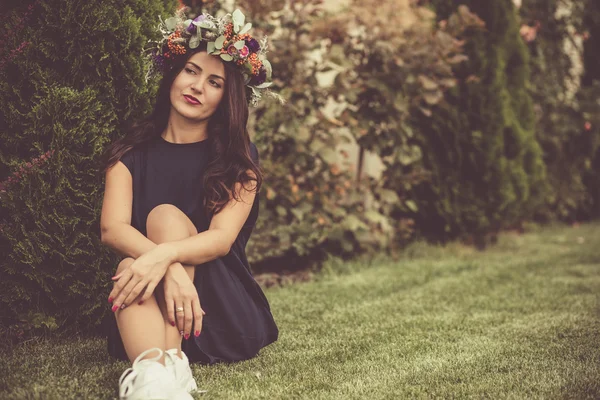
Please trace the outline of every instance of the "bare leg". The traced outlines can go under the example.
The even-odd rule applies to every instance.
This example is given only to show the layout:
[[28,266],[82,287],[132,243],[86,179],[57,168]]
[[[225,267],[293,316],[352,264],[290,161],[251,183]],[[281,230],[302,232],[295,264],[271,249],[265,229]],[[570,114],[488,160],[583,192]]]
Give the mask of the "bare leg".
[[[140,354],[144,351],[151,348],[157,347],[164,350],[165,340],[164,320],[155,297],[151,296],[141,307],[138,303],[141,297],[141,295],[130,305],[122,310],[117,310],[115,313],[117,324],[124,346],[126,352],[131,362]],[[121,261],[117,270],[117,274],[134,262],[134,258],[128,257]],[[164,357],[159,361],[164,364]]]
[[[148,215],[147,224],[146,222],[148,238],[157,244],[184,239],[197,234],[197,229],[189,218],[179,209],[175,206],[170,204],[161,204],[153,209]],[[182,337],[176,326],[172,326],[169,321],[164,296],[164,288],[161,282],[154,291],[158,305],[162,313],[165,336],[165,349],[170,349],[177,348],[180,357]],[[194,279],[195,266],[191,265],[183,265],[191,280]]]

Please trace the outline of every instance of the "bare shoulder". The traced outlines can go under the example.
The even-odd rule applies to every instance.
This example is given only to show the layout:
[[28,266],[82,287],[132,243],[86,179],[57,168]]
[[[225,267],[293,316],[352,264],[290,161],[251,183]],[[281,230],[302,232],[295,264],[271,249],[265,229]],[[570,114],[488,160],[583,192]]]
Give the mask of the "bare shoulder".
[[100,222],[102,231],[108,229],[112,224],[121,222],[131,224],[132,207],[133,197],[133,186],[131,173],[127,167],[122,161],[119,161],[106,171],[105,180],[105,188]]

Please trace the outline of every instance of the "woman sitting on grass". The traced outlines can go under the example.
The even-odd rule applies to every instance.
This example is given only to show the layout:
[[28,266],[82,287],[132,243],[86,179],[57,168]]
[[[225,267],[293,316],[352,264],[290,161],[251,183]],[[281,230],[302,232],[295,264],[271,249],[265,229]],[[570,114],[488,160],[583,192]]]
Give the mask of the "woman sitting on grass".
[[133,361],[133,366],[124,372],[119,382],[121,399],[191,399],[189,393],[198,389],[188,362],[209,363],[241,361],[256,356],[261,348],[277,340],[278,330],[263,292],[251,275],[244,249],[259,215],[258,195],[262,181],[256,146],[250,142],[247,130],[248,104],[256,103],[270,80],[271,68],[264,54],[266,48],[246,33],[250,27],[239,10],[220,19],[203,14],[192,21],[184,18],[183,9],[160,25],[163,37],[151,51],[151,74],[158,72],[163,76],[152,114],[132,128],[127,135],[110,146],[106,154],[106,178],[101,220],[102,242],[126,257],[118,265],[109,299],[114,313],[108,336],[108,352],[117,359]]

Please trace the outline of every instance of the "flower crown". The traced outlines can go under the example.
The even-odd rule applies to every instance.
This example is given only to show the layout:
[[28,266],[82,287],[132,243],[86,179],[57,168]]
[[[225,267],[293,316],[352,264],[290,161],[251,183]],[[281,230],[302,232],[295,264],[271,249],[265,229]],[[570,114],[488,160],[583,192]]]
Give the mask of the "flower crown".
[[162,20],[159,15],[160,23],[157,28],[163,36],[159,41],[149,40],[150,45],[145,48],[146,58],[150,63],[146,77],[146,83],[151,76],[163,74],[171,69],[176,58],[199,46],[201,41],[207,42],[207,53],[219,57],[224,61],[235,63],[241,72],[245,83],[251,90],[249,105],[256,106],[264,93],[284,103],[283,98],[267,89],[272,83],[272,67],[266,57],[267,45],[266,37],[259,42],[247,33],[252,27],[252,23],[245,23],[245,16],[239,9],[220,18],[216,18],[208,14],[201,14],[192,20],[185,17],[186,7],[182,7],[176,11],[175,16]]

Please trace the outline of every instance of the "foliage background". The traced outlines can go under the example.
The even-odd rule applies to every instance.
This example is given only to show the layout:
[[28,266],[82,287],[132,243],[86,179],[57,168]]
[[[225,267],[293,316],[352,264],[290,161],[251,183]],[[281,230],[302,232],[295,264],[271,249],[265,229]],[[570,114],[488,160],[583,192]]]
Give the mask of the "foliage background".
[[[459,236],[485,248],[499,230],[523,226],[527,221],[581,220],[596,217],[600,195],[597,170],[600,165],[597,56],[592,49],[599,39],[600,12],[592,0],[584,14],[577,6],[561,17],[556,11],[570,1],[526,1],[519,10],[508,0],[473,1],[347,0],[338,2],[271,0],[256,2],[244,0],[237,3],[254,25],[254,35],[268,35],[276,89],[287,101],[285,106],[266,102],[252,112],[249,128],[267,175],[261,197],[261,215],[247,251],[254,270],[282,272],[318,266],[331,255],[347,260],[361,254],[396,253],[416,237],[442,242]],[[159,15],[166,17],[179,5],[174,1],[111,1],[86,3],[40,0],[2,2],[3,39],[0,43],[0,317],[2,332],[18,339],[44,332],[93,332],[109,311],[104,301],[118,257],[99,242],[99,224],[104,178],[98,174],[97,160],[107,144],[124,134],[125,123],[149,112],[156,84],[145,84],[140,51]],[[218,15],[235,8],[232,1],[191,2],[191,13],[205,11]],[[381,160],[381,174],[369,172],[361,160],[367,153]]]

